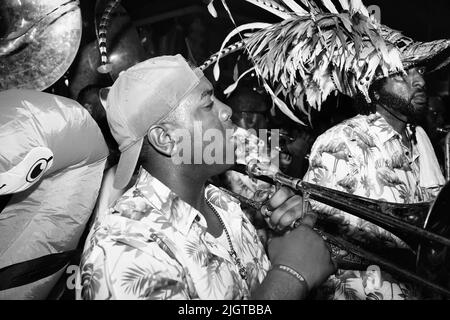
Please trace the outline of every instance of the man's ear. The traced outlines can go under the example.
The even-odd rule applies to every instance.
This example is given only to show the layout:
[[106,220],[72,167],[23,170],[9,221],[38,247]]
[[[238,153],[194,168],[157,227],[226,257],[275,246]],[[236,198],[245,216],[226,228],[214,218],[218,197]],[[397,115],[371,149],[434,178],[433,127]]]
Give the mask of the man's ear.
[[176,143],[172,138],[170,134],[170,125],[166,124],[158,124],[150,127],[147,133],[147,138],[151,145],[160,153],[165,155],[169,157],[172,156],[173,152],[175,151]]

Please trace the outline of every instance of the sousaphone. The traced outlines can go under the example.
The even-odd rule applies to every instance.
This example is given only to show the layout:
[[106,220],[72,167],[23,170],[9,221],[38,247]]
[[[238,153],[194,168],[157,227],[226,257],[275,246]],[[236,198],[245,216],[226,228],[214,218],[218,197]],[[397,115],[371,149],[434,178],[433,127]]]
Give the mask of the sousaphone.
[[82,31],[82,22],[79,1],[75,0],[1,0],[0,5],[0,90],[19,88],[33,89],[41,91],[51,86],[65,73],[72,63],[77,53],[80,43]]

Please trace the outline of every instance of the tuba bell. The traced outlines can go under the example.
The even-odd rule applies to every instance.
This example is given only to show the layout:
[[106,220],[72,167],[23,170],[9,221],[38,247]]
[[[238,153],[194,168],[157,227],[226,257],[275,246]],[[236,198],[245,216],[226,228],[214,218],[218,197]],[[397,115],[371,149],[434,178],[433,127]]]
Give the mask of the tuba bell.
[[54,84],[68,69],[76,56],[81,39],[82,27],[81,11],[77,0],[24,0],[20,1],[10,0],[3,0],[0,4],[0,91],[14,88],[31,89],[42,91]]

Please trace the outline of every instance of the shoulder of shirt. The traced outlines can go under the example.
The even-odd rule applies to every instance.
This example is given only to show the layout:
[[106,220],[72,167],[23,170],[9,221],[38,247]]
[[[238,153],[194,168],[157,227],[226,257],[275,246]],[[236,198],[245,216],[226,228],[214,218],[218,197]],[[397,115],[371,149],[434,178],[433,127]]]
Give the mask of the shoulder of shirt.
[[[113,202],[109,208],[109,212],[122,215],[128,210],[127,206],[132,202],[136,202],[140,201],[141,203],[145,203],[145,211],[160,211],[141,191],[136,184],[130,188],[119,198]],[[134,212],[142,211],[141,208],[133,207]]]
[[369,116],[363,115],[358,115],[354,117],[346,120],[345,120],[340,123],[335,125],[326,131],[317,138],[313,145],[312,149],[316,149],[320,145],[328,143],[331,140],[347,140],[347,135],[343,133],[346,131],[350,132],[359,129],[362,123],[367,123],[367,117]]

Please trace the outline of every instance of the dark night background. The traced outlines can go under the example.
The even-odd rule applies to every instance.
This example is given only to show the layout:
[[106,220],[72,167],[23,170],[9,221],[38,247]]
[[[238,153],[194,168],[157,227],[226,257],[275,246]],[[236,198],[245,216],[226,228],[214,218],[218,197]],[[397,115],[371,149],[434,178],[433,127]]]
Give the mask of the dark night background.
[[[450,37],[450,0],[394,0],[390,1],[384,0],[368,0],[363,3],[368,7],[372,5],[379,5],[381,13],[381,23],[402,31],[407,35],[421,41]],[[221,1],[215,0],[215,6],[219,14],[219,18],[215,19],[210,16],[206,8],[205,0],[123,0],[122,3],[135,23],[142,23],[146,20],[160,22],[164,20],[170,24],[182,20],[184,11],[186,17],[190,12],[202,18],[207,26],[208,53],[213,53],[228,31],[232,29],[232,24],[222,7]],[[278,21],[276,17],[253,5],[248,3],[244,0],[228,0],[227,2],[238,24],[247,22],[262,21]],[[89,0],[81,0],[82,13],[85,26],[84,40],[91,40],[95,37],[93,25],[95,1]]]
[[[219,49],[224,38],[234,27],[220,0],[214,2],[219,18],[212,18],[207,9],[208,0],[122,0],[121,4],[129,16],[131,22],[139,33],[140,40],[146,52],[146,58],[161,55],[181,54],[198,65]],[[362,2],[368,7],[375,5],[379,7],[381,23],[398,30],[417,41],[427,41],[444,38],[450,38],[450,1],[446,0],[367,0]],[[354,112],[352,99],[340,95],[338,99],[331,97],[324,105],[321,112],[313,112],[312,125],[318,128],[318,134],[333,123],[352,116]],[[252,22],[279,22],[279,18],[244,0],[226,0],[237,25]],[[83,19],[83,34],[78,56],[80,56],[83,49],[96,40],[94,20],[102,13],[96,12],[96,1],[88,0],[80,0]],[[233,82],[233,74],[239,54],[235,53],[220,60],[221,76],[217,83],[212,76],[212,68],[208,68],[205,73],[214,86],[216,95],[221,99],[225,99],[221,92]],[[450,68],[449,67],[428,77],[428,87],[436,93],[448,96]],[[239,84],[254,86],[258,86],[256,79],[244,79]],[[101,86],[111,85],[112,81],[106,77],[97,80]],[[249,64],[239,62],[239,72],[245,71]],[[76,59],[71,67],[72,71],[76,68],[81,59]],[[61,86],[54,91],[58,92]]]

